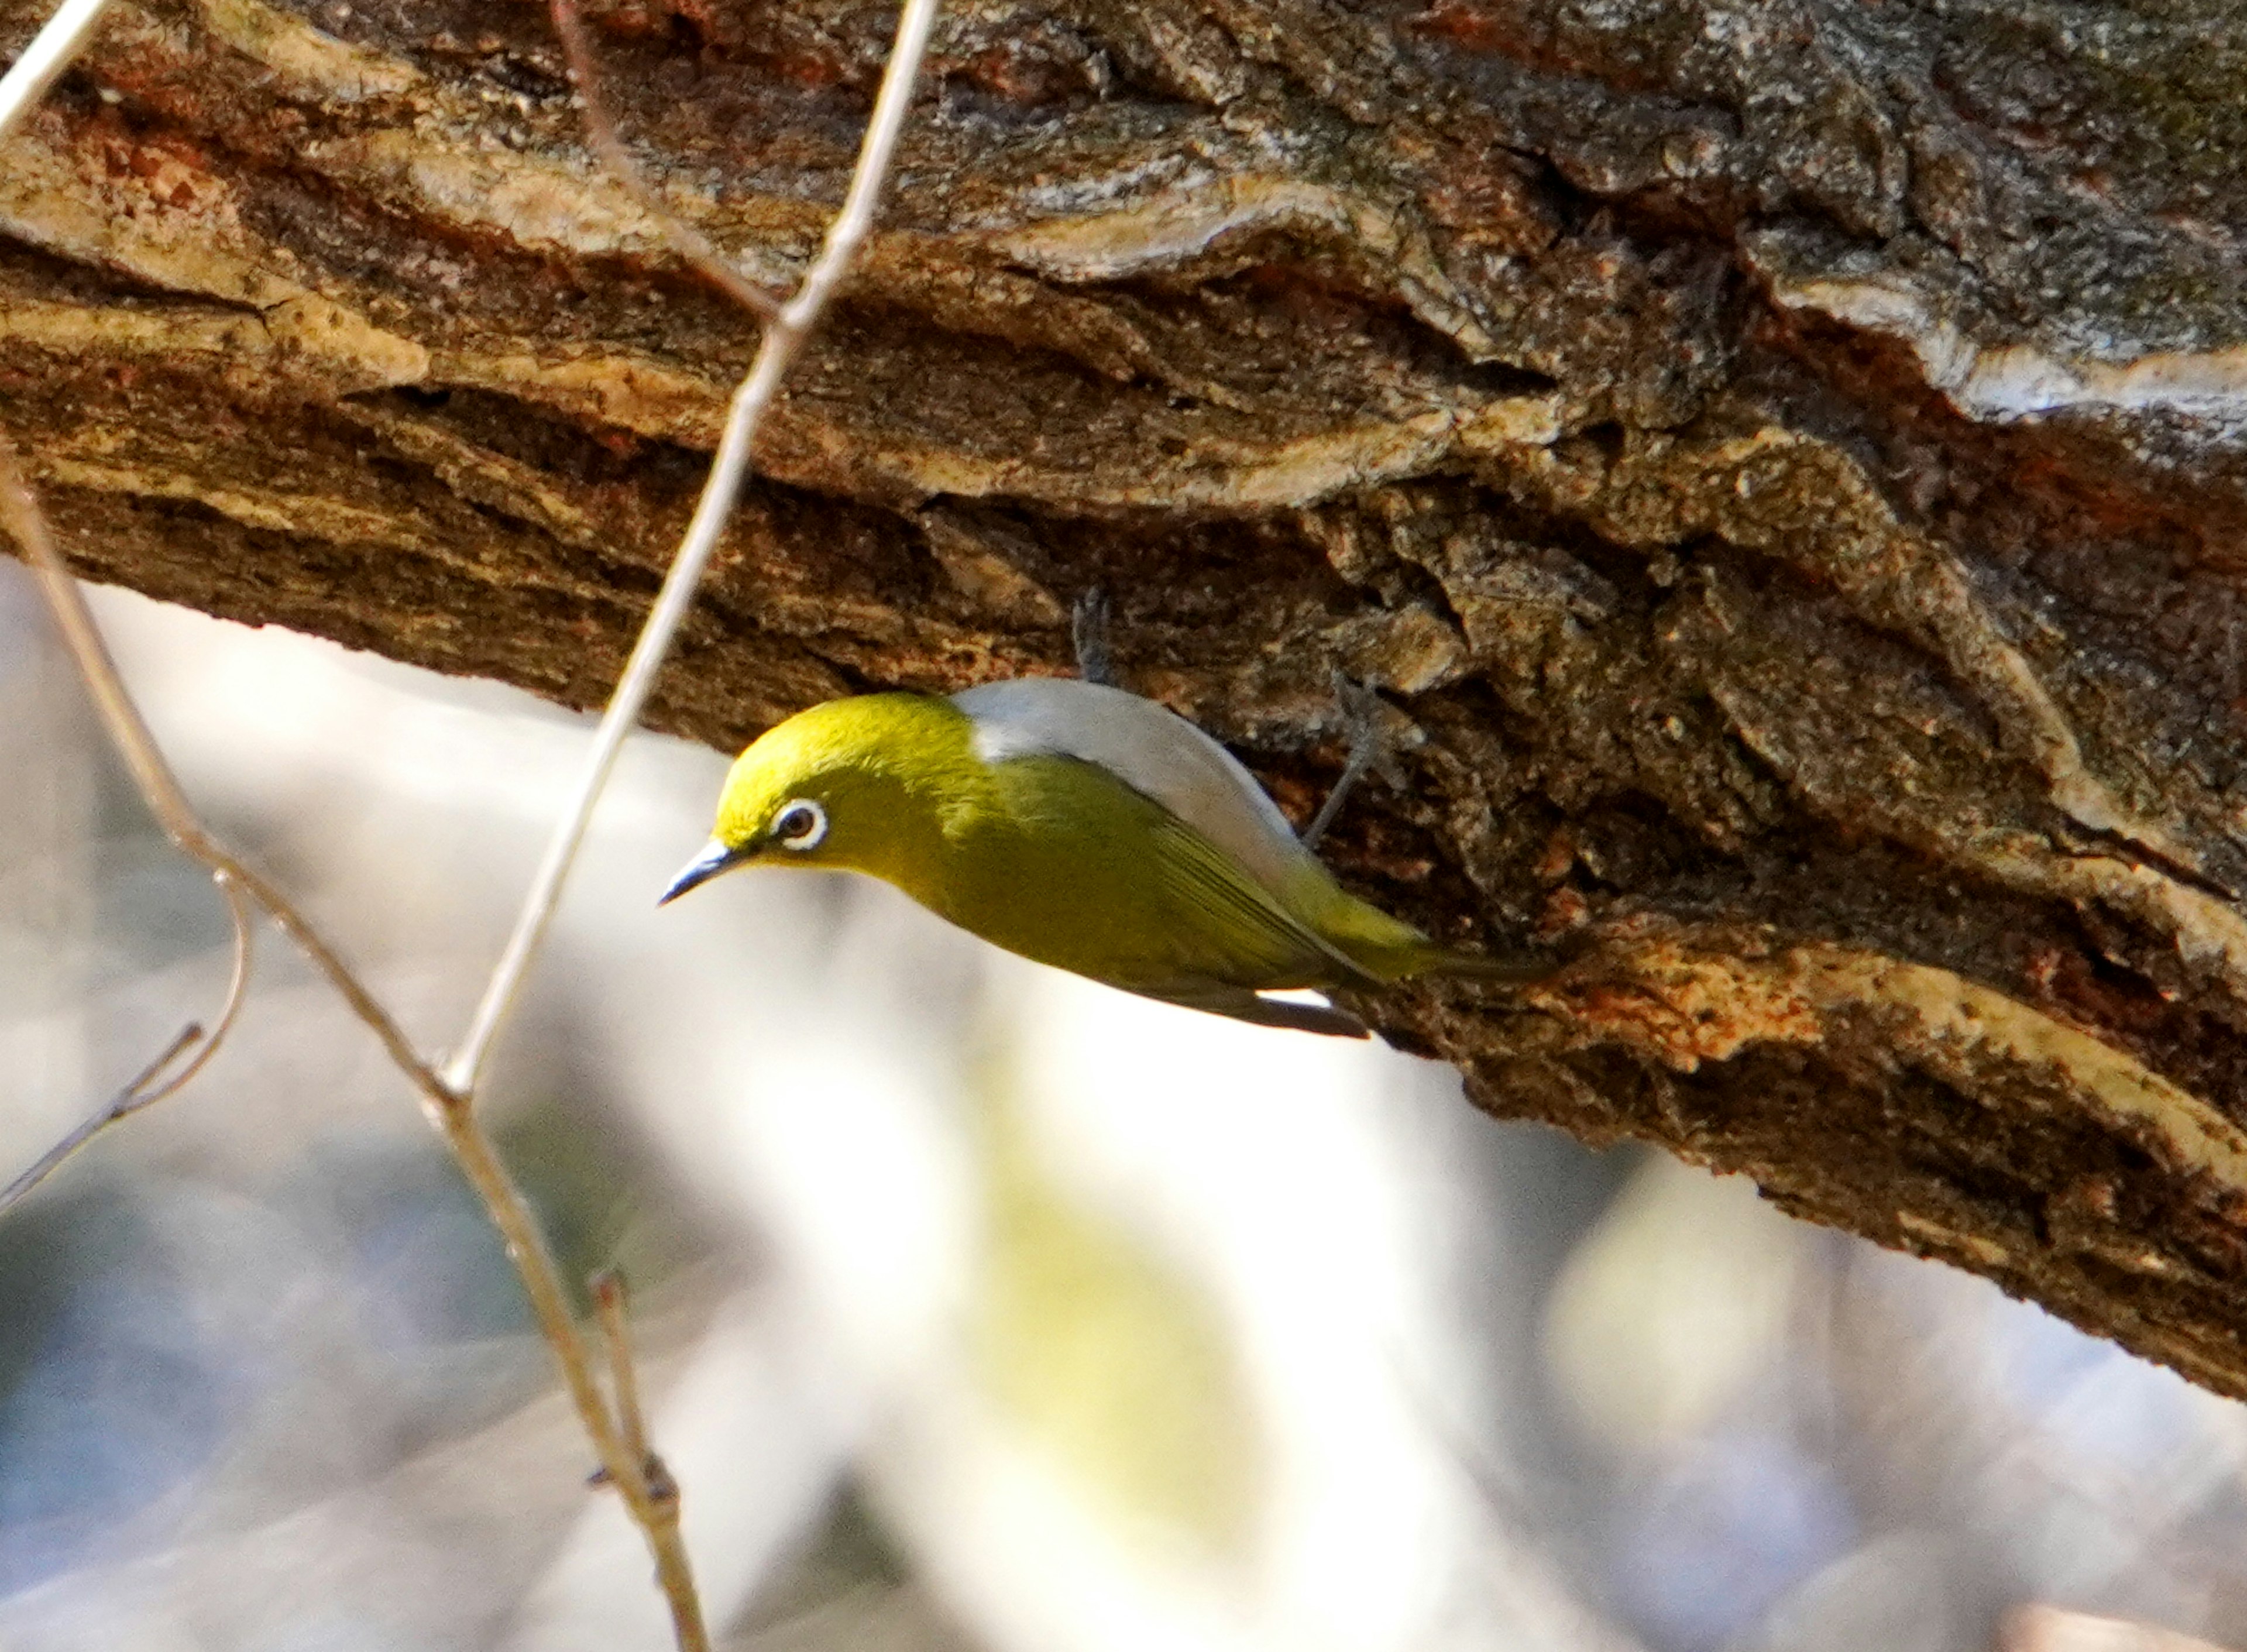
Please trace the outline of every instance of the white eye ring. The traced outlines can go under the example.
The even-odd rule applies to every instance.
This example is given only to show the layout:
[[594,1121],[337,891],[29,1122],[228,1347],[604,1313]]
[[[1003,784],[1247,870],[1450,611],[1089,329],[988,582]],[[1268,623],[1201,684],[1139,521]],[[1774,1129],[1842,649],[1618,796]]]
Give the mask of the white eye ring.
[[805,852],[817,846],[828,833],[829,819],[823,806],[813,799],[801,798],[790,800],[775,815],[768,835],[783,848],[793,852]]

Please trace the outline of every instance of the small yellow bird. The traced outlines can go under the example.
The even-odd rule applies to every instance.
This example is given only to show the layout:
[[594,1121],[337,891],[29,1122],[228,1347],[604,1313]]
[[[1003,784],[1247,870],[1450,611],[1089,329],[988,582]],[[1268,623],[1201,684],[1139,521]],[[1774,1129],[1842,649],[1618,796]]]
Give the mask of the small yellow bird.
[[775,726],[741,753],[724,785],[713,840],[663,893],[663,903],[751,862],[850,870],[880,877],[952,923],[1016,954],[1151,998],[1269,1026],[1363,1038],[1364,1024],[1336,1007],[1260,997],[1267,990],[1381,987],[1409,975],[1443,973],[1525,981],[1550,970],[1453,952],[1342,890],[1246,770],[1212,739],[1164,707],[1117,687],[1079,679],[1035,678],[992,683],[944,698],[909,693],[868,694],[820,704]]

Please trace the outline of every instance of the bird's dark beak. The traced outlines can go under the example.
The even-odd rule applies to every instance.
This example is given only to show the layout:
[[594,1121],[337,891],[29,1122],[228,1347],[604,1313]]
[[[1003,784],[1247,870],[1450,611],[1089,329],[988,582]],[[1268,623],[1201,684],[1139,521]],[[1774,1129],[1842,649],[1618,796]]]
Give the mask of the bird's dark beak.
[[754,850],[749,848],[732,848],[714,838],[699,856],[685,866],[659,897],[658,905],[665,905],[753,857]]

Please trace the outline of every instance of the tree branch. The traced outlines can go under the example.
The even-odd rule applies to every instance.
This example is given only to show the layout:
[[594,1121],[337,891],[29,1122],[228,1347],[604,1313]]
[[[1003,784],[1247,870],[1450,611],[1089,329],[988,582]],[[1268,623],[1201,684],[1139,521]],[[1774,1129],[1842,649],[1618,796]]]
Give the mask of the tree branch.
[[[2247,888],[2247,616],[2235,549],[2247,533],[2247,267],[2215,226],[2247,221],[2247,106],[2225,92],[2221,0],[2185,0],[2121,37],[2072,31],[2059,0],[2020,0],[2018,29],[1974,8],[1816,9],[1787,30],[1741,29],[1724,0],[1647,0],[1607,13],[1548,0],[1457,0],[1401,12],[1257,0],[1220,6],[1007,0],[948,21],[941,85],[900,154],[889,222],[759,427],[757,466],[688,619],[693,667],[661,674],[647,720],[723,748],[817,699],[1068,669],[1068,598],[1105,589],[1124,674],[1229,741],[1301,820],[1346,761],[1331,672],[1377,688],[1393,764],[1354,792],[1321,851],[1359,891],[1455,944],[1506,953],[1534,936],[1583,954],[1568,974],[1507,1002],[1441,984],[1355,1006],[1391,1038],[1457,1063],[1481,1105],[1750,1175],[1789,1211],[1973,1270],[2225,1393],[2247,1394],[2247,925],[2223,891]],[[649,524],[683,525],[751,352],[736,307],[645,247],[645,218],[594,178],[537,10],[490,15],[488,56],[435,50],[441,8],[359,9],[330,36],[269,0],[229,0],[219,23],[120,10],[84,61],[94,98],[56,98],[0,167],[0,410],[84,572],[236,618],[286,625],[591,707],[618,678],[659,576]],[[609,77],[603,112],[668,154],[663,199],[760,273],[816,246],[884,45],[843,0],[813,0],[648,33],[588,15]],[[0,20],[28,39],[33,0],[0,0]]]

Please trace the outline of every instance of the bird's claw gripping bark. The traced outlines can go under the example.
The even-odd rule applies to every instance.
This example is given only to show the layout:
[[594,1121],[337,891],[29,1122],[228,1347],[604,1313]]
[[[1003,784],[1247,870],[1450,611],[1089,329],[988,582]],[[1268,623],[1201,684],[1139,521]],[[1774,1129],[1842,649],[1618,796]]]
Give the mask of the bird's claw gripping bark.
[[1343,770],[1301,840],[1308,850],[1315,848],[1351,791],[1381,753],[1383,702],[1371,685],[1356,683],[1337,670],[1333,677],[1336,695],[1343,708],[1350,734],[1350,747]]
[[1071,638],[1080,677],[1086,681],[1110,686],[1119,686],[1110,645],[1110,604],[1104,590],[1094,586],[1079,596],[1073,605],[1071,615]]

